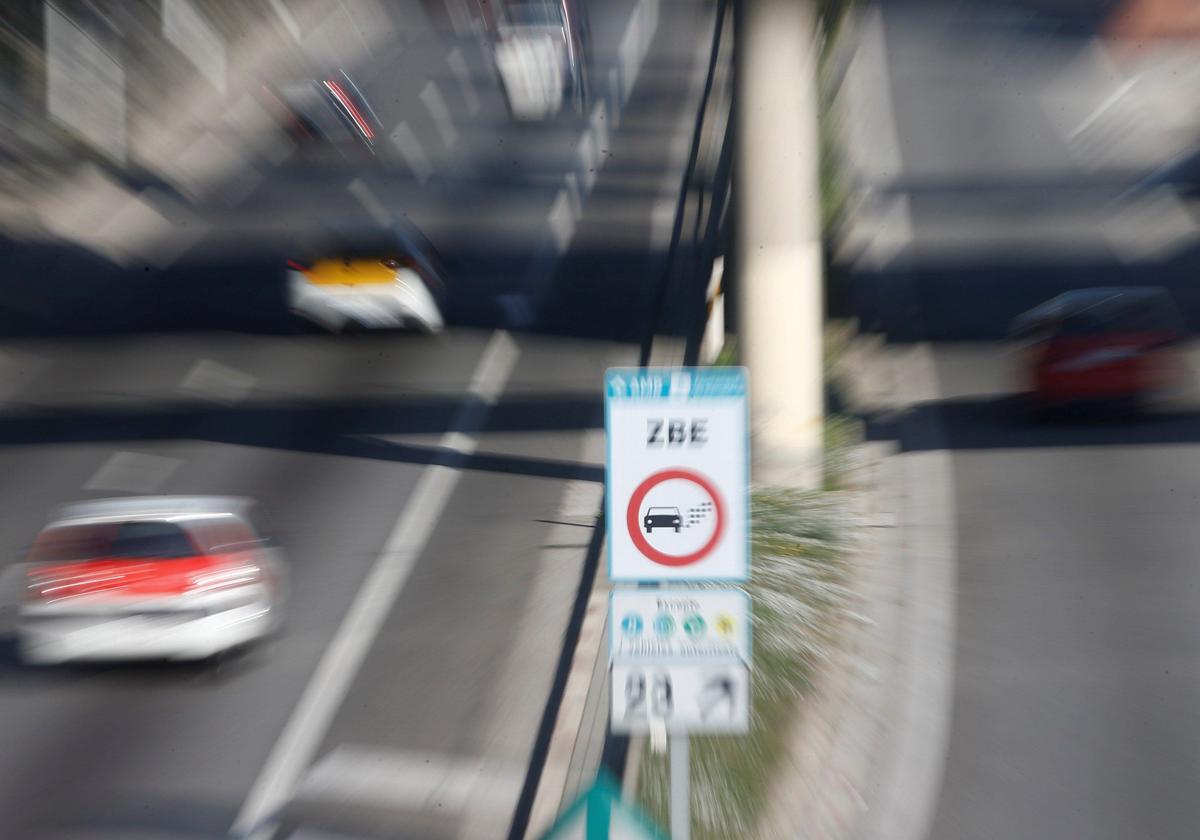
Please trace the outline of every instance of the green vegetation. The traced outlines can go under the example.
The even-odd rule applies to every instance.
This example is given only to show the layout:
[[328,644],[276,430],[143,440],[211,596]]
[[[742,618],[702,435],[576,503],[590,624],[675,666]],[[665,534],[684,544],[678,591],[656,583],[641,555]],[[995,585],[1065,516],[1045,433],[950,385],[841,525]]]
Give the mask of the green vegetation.
[[[768,794],[774,771],[785,754],[796,708],[811,696],[814,674],[835,648],[839,613],[847,607],[846,556],[851,525],[845,499],[836,493],[764,487],[752,494],[753,540],[753,574],[746,589],[753,601],[755,627],[751,730],[748,736],[694,737],[691,756],[693,833],[697,840],[720,840],[751,836]],[[639,779],[639,800],[662,825],[667,824],[668,768],[665,756],[646,754]]]

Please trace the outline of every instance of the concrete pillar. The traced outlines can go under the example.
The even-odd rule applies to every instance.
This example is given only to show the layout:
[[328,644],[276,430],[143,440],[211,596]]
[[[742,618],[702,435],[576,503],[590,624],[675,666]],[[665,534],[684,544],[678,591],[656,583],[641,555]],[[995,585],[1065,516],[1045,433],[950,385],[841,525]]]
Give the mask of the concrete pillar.
[[736,102],[737,135],[735,181],[739,356],[750,369],[755,481],[819,488],[822,478],[822,438],[824,409],[822,332],[823,328],[822,258],[820,216],[816,12],[807,0],[742,0],[737,11]]

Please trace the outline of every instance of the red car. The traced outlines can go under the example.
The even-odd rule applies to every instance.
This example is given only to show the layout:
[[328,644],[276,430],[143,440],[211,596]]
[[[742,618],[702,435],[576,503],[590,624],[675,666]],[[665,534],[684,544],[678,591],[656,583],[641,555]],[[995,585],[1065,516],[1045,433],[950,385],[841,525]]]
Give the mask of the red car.
[[1188,372],[1180,346],[1188,336],[1174,301],[1167,289],[1152,287],[1105,287],[1073,290],[1060,295],[1014,319],[1010,335],[1020,348],[1023,383],[1036,410],[1080,403],[1105,404],[1141,407],[1186,385]]
[[132,497],[73,504],[64,508],[39,535],[28,557],[27,588],[17,616],[17,643],[24,661],[37,665],[79,661],[148,659],[203,660],[267,637],[278,627],[283,605],[284,569],[278,552],[250,525],[248,500],[213,497]]

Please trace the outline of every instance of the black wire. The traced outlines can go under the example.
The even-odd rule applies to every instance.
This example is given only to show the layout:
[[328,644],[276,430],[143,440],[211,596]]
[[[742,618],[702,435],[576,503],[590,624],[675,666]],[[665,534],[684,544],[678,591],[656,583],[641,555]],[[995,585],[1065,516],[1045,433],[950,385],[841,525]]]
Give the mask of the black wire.
[[713,32],[709,64],[704,88],[695,123],[688,162],[683,176],[666,263],[655,292],[655,299],[643,339],[639,360],[639,367],[645,367],[649,362],[655,331],[661,320],[667,289],[673,270],[683,226],[686,205],[691,179],[696,167],[704,125],[704,120],[719,58],[724,21],[728,0],[719,0]]

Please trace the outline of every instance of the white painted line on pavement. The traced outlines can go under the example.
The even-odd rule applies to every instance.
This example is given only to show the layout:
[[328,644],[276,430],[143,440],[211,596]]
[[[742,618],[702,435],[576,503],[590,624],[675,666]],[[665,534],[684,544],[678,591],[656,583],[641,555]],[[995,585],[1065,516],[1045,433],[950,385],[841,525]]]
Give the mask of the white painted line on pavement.
[[613,104],[610,116],[611,125],[615,128],[619,126],[622,107],[620,75],[618,68],[614,66],[610,68],[607,75],[609,92],[609,99]]
[[[125,203],[107,218],[95,233],[93,241],[98,241],[114,258],[146,262],[160,268],[167,266],[205,235],[209,227],[200,217],[155,188],[147,188],[140,195]],[[162,208],[171,208],[173,218],[169,218],[162,212]]]
[[232,404],[243,400],[256,383],[256,379],[251,375],[211,360],[201,359],[193,365],[177,386],[177,391],[183,394],[221,403]]
[[896,195],[880,202],[882,206],[873,214],[866,216],[862,223],[868,225],[866,250],[855,264],[872,270],[880,270],[886,267],[907,248],[913,239],[913,231],[909,199],[907,195]]
[[476,813],[493,826],[506,816],[518,796],[524,780],[524,768],[514,764],[497,765],[481,758],[463,758],[443,754],[382,749],[342,744],[315,764],[297,788],[296,799],[306,803],[335,802],[341,805],[357,805],[406,812],[436,811],[447,814]]
[[395,128],[391,135],[391,140],[403,157],[419,183],[423,184],[427,182],[434,172],[433,166],[413,131],[405,121],[401,121]]
[[566,189],[562,189],[557,194],[548,216],[548,223],[554,238],[556,248],[559,254],[564,254],[569,247],[575,231],[575,220],[571,211],[571,202]]
[[360,178],[356,178],[348,184],[347,189],[360,203],[381,227],[390,227],[393,222],[392,214],[388,211],[365,183]]
[[574,218],[578,220],[583,216],[583,197],[581,191],[577,174],[573,172],[568,172],[564,177],[565,186],[569,199],[571,211]]
[[602,486],[593,481],[573,480],[566,485],[559,507],[558,514],[563,518],[592,517],[598,514],[600,509],[599,505],[602,494]]
[[470,71],[460,48],[454,47],[446,56],[447,63],[459,84],[463,98],[470,116],[474,116],[479,112],[480,102],[472,80]]
[[[322,657],[231,828],[231,837],[264,840],[272,835],[281,808],[286,804],[305,769],[309,766],[333,718],[381,628],[413,570],[463,473],[450,467],[435,465],[425,468],[381,552]],[[507,332],[495,331],[476,367],[468,387],[469,401],[465,402],[442,445],[460,444],[455,433],[475,436],[482,421],[475,399],[491,405],[502,392],[519,356],[519,349]]]
[[579,162],[579,171],[581,175],[584,189],[589,194],[594,186],[598,176],[598,171],[601,164],[599,150],[594,137],[590,132],[584,132],[577,143],[576,152]]
[[282,0],[268,0],[269,4],[294,40],[299,43],[302,39],[302,32],[299,25]]
[[878,7],[873,7],[863,14],[859,28],[858,45],[846,77],[849,116],[850,156],[853,165],[870,185],[877,184],[899,177],[901,171],[900,146],[896,129],[883,18]]
[[429,81],[424,86],[418,96],[427,108],[444,145],[448,148],[453,147],[458,139],[458,133],[453,123],[449,110],[439,89],[433,81]]
[[152,493],[158,491],[179,466],[181,460],[144,453],[121,451],[112,454],[83,486],[83,490],[94,490],[139,493]]
[[1095,110],[1072,130],[1068,134],[1066,138],[1069,142],[1073,141],[1090,128],[1108,111],[1129,92],[1138,80],[1136,76],[1125,81],[1100,103]]
[[[202,134],[174,157],[169,166],[172,180],[193,198],[202,198],[218,186],[222,187],[222,198],[228,206],[241,199],[263,179],[262,174],[253,169],[238,150],[212,131]],[[238,178],[235,182],[230,177],[236,171]]]
[[593,139],[594,147],[601,150],[609,149],[608,109],[604,101],[600,101],[594,106],[589,119],[589,129]]

